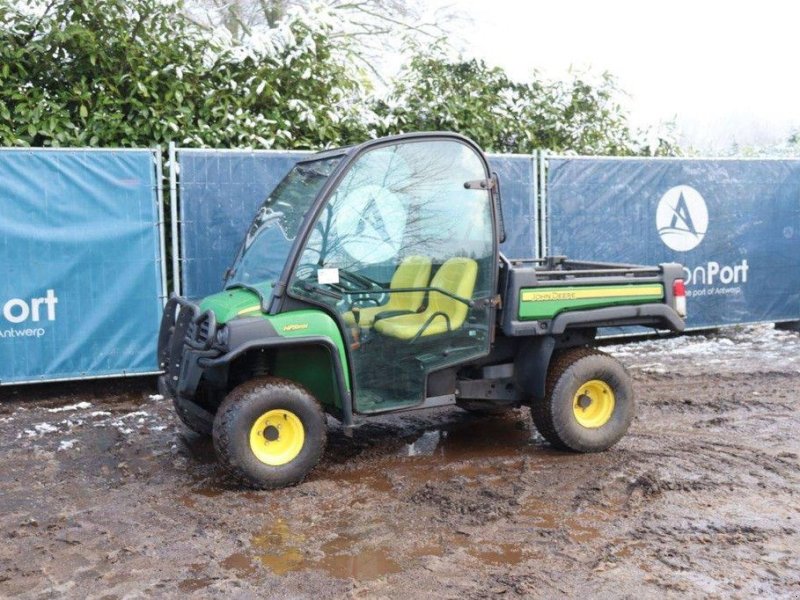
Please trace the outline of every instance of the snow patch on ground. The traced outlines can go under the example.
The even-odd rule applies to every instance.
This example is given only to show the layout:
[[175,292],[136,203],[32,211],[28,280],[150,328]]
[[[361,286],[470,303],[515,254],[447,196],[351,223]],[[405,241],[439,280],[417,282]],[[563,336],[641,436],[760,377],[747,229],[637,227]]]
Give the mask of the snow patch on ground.
[[56,413],[77,410],[86,409],[92,406],[89,402],[84,401],[76,404],[61,407],[46,409],[49,413]]
[[133,411],[135,412],[128,413],[120,417],[121,418],[140,417],[148,417],[149,413],[145,411]]
[[128,435],[132,433],[137,429],[149,426],[152,430],[155,423],[159,421],[157,417],[153,417],[146,411],[141,410],[128,413],[120,416],[115,419],[111,420],[110,425],[116,428],[121,434]]
[[115,421],[110,424],[115,427],[119,432],[125,435],[129,435],[129,434],[133,433],[134,429],[126,426],[121,422]]
[[[59,433],[61,438],[71,434],[76,435],[83,427],[102,428],[108,427],[116,429],[122,435],[130,435],[137,431],[162,431],[167,429],[168,425],[164,423],[163,417],[144,410],[137,410],[119,415],[107,410],[94,410],[87,413],[81,413],[80,418],[73,414],[57,422],[41,422],[22,430],[17,434],[16,439],[24,438],[47,441],[55,446],[55,440],[48,438],[46,434]],[[49,413],[62,413],[75,410],[85,410],[93,405],[89,402],[81,402],[73,405],[44,410]],[[78,440],[73,439],[59,441],[57,451],[70,450]],[[12,417],[3,417],[0,422],[12,422]]]
[[648,373],[697,373],[708,369],[710,365],[714,365],[714,371],[720,373],[739,373],[743,371],[800,372],[800,333],[775,329],[771,324],[727,327],[716,332],[691,334],[670,338],[659,338],[605,346],[601,348],[618,358],[629,368]]
[[70,450],[74,448],[78,441],[77,439],[72,439],[68,440],[64,440],[59,443],[58,451]]
[[159,401],[164,400],[164,396],[160,394],[153,394],[155,395],[150,395],[149,394],[148,399],[152,401]]
[[[27,429],[23,430],[23,433],[26,437],[32,438],[33,437],[38,437],[49,433],[53,433],[58,431],[58,427],[46,422],[42,422],[34,425],[32,429]],[[17,439],[21,438],[22,434],[18,434]]]

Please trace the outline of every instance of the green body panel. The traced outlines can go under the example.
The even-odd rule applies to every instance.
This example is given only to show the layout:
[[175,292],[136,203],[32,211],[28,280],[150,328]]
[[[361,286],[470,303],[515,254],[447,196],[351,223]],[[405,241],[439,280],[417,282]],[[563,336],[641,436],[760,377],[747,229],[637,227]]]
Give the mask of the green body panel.
[[278,334],[284,337],[297,338],[316,336],[326,337],[332,341],[337,349],[344,372],[344,378],[347,389],[351,390],[351,384],[349,376],[348,361],[343,339],[339,329],[333,318],[320,310],[308,309],[275,315],[264,315],[272,324]]
[[662,301],[664,297],[664,288],[662,284],[649,283],[645,284],[632,284],[608,286],[573,286],[524,288],[520,291],[519,316],[520,320],[534,320],[551,319],[563,311],[583,310],[615,306],[642,304]]
[[[299,338],[313,336],[325,337],[335,344],[342,365],[346,389],[351,389],[347,357],[342,336],[334,319],[322,311],[310,309],[268,316],[261,309],[257,294],[242,288],[234,288],[207,297],[200,304],[201,311],[210,310],[214,313],[218,324],[224,324],[234,319],[260,317],[269,321],[279,336],[289,338]],[[273,375],[294,381],[306,387],[322,404],[341,408],[342,402],[336,381],[333,365],[327,349],[313,344],[306,347],[279,348],[274,351],[272,370]],[[267,297],[272,293],[270,284],[257,284],[258,289]]]
[[[259,316],[260,312],[260,300],[254,292],[243,288],[233,288],[206,297],[200,304],[201,311],[211,310],[215,315],[218,324],[223,324],[237,317]],[[252,285],[260,291],[266,300],[271,296],[272,286],[269,282]]]
[[275,351],[272,372],[274,376],[290,380],[304,386],[321,404],[342,409],[342,399],[340,395],[328,350],[318,345],[311,345],[294,348],[282,348]]
[[[277,349],[272,374],[299,383],[305,387],[324,405],[342,407],[342,400],[336,381],[333,363],[326,348],[311,344],[307,346]],[[347,356],[341,334],[335,321],[327,314],[319,310],[309,309],[274,315],[262,315],[271,322],[279,336],[290,338],[298,338],[317,336],[329,339],[333,342],[337,350],[343,370],[344,381],[348,391],[351,389]],[[255,316],[260,313],[252,313],[245,316]]]

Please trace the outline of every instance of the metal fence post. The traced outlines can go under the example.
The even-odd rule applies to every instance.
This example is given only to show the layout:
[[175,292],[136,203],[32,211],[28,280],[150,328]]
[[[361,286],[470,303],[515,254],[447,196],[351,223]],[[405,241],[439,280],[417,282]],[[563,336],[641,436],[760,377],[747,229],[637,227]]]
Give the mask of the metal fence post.
[[162,150],[161,146],[157,146],[154,151],[154,155],[156,168],[156,189],[159,223],[158,221],[159,233],[159,248],[160,256],[159,260],[161,268],[161,293],[162,305],[165,305],[167,300],[167,289],[168,285],[167,278],[167,267],[165,221],[163,186],[164,181],[163,176],[163,169]]
[[176,147],[174,142],[169,142],[168,150],[169,162],[169,185],[172,244],[171,242],[172,252],[173,288],[174,293],[181,295],[181,277],[179,247],[178,204],[177,181],[177,168],[178,170]]
[[541,249],[540,253],[543,258],[550,253],[550,233],[549,210],[547,194],[546,165],[548,154],[546,150],[539,151],[539,169],[540,201],[541,229]]
[[540,222],[539,199],[538,170],[538,150],[534,150],[530,157],[531,158],[532,180],[531,194],[532,194],[531,202],[533,209],[534,224],[533,237],[534,258],[541,258],[540,235]]

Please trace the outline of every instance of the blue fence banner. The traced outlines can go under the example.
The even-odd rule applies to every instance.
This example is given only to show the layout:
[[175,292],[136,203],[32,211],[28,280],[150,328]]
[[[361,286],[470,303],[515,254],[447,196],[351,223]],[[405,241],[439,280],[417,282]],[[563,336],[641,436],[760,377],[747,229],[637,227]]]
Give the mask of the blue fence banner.
[[306,152],[251,151],[243,150],[198,150],[178,149],[177,159],[180,165],[179,194],[179,221],[182,294],[191,298],[199,298],[218,291],[222,288],[224,272],[232,263],[257,209],[274,188],[297,162],[311,153]]
[[500,182],[501,200],[506,236],[506,240],[500,247],[502,252],[509,258],[537,258],[537,210],[536,171],[534,157],[529,155],[489,155],[490,168],[497,173]]
[[162,306],[163,289],[159,202],[156,187],[156,163],[153,151],[22,150],[0,149],[0,268],[5,275],[0,281],[0,384],[151,373],[157,370],[155,347]]
[[651,264],[677,261],[685,266],[689,316],[687,324],[691,329],[741,323],[790,321],[800,319],[800,160],[768,160],[548,158],[546,194],[549,217],[549,252],[580,259]]
[[[181,287],[184,296],[199,298],[221,290],[224,271],[231,265],[247,229],[259,206],[296,162],[310,154],[306,152],[215,150],[196,150],[178,149],[177,156],[180,167],[179,200]],[[501,181],[502,202],[508,240],[500,247],[511,258],[535,257],[536,240],[535,236],[536,208],[534,182],[534,162],[531,156],[498,156],[490,157],[491,167],[497,171]]]

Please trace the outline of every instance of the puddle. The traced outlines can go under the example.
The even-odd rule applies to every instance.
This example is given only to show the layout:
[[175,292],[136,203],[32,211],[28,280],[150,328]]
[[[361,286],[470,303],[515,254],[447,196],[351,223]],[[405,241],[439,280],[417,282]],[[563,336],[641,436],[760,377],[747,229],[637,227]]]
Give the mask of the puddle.
[[331,575],[338,578],[352,578],[358,580],[368,580],[399,572],[403,569],[399,564],[390,558],[386,549],[380,548],[354,554],[347,554],[327,556],[317,564]]
[[371,532],[350,533],[345,532],[322,544],[318,551],[314,548],[313,537],[306,537],[280,519],[265,532],[252,538],[253,557],[243,553],[232,554],[221,565],[227,569],[252,574],[255,560],[276,575],[284,575],[290,572],[308,570],[321,570],[333,577],[341,579],[370,580],[402,572],[405,564],[421,559],[443,556],[455,548],[464,548],[472,556],[484,563],[494,565],[517,564],[527,556],[522,548],[512,543],[483,544],[455,534],[444,534],[438,542],[430,541],[416,548],[404,549],[401,553],[383,544],[370,543]]
[[383,547],[367,548],[355,551],[354,547],[359,543],[359,537],[345,534],[323,545],[322,549],[325,554],[324,558],[317,563],[318,567],[322,568],[335,577],[342,578],[353,578],[359,580],[367,580],[402,571],[401,567],[390,555],[390,550]]
[[[360,536],[349,534],[343,534],[322,545],[321,549],[323,556],[319,559],[305,554],[306,537],[292,529],[286,522],[279,520],[264,533],[253,537],[252,546],[258,561],[277,575],[283,575],[292,571],[309,570],[323,570],[333,577],[345,579],[369,580],[401,571],[403,567],[391,556],[391,550],[384,547],[357,547],[364,539]],[[245,570],[245,565],[251,565],[250,560],[246,555],[234,554],[227,558],[223,564],[225,568]]]
[[210,578],[198,578],[194,579],[187,579],[179,583],[178,587],[181,592],[189,593],[198,591],[212,584],[214,580]]
[[285,548],[281,551],[276,550],[277,553],[271,553],[259,555],[258,560],[266,567],[276,575],[284,575],[293,571],[303,570],[308,568],[307,562],[299,549],[295,548]]
[[255,571],[255,567],[252,563],[252,559],[247,555],[243,553],[233,553],[221,562],[221,566],[225,569],[238,571],[249,574]]
[[[447,481],[455,477],[462,477],[470,480],[469,484],[487,484],[495,481],[500,482],[503,476],[498,474],[496,464],[489,463],[479,464],[468,461],[441,464],[442,460],[434,459],[428,461],[421,457],[410,459],[400,458],[376,460],[374,464],[352,470],[330,473],[325,476],[326,480],[338,483],[343,482],[366,485],[373,492],[381,494],[394,493],[399,489],[423,485],[428,482],[438,482]],[[524,459],[520,457],[515,461],[505,461],[503,466],[507,469],[525,469]]]
[[581,543],[591,542],[601,536],[601,527],[613,518],[609,511],[593,508],[582,510],[578,513],[567,510],[559,510],[559,506],[553,503],[536,499],[528,499],[523,505],[519,514],[521,522],[529,524],[537,528],[552,530],[563,530],[573,541]]
[[422,558],[434,556],[440,557],[455,549],[462,548],[470,555],[484,563],[494,565],[508,565],[520,563],[527,555],[520,546],[510,543],[491,543],[487,544],[462,535],[448,535],[437,544],[427,544],[415,549],[408,554],[412,558]]
[[378,492],[392,492],[394,488],[391,480],[385,470],[377,470],[377,468],[368,467],[367,468],[338,472],[332,475],[327,479],[338,482],[347,482],[353,484],[363,484]]
[[553,509],[553,505],[548,503],[529,499],[523,505],[519,513],[522,521],[543,529],[558,529],[559,525],[559,514]]
[[523,552],[521,548],[512,544],[499,544],[489,546],[489,548],[483,549],[472,548],[468,550],[469,554],[480,560],[484,563],[495,565],[503,565],[516,564],[522,561],[523,557]]
[[505,471],[525,469],[527,473],[549,466],[555,461],[571,460],[573,456],[536,445],[530,426],[521,419],[494,417],[479,420],[467,416],[467,420],[439,429],[421,432],[412,442],[404,444],[396,454],[366,460],[353,469],[333,470],[323,475],[324,480],[365,485],[377,493],[391,493],[409,485],[422,485],[430,481],[444,481],[460,476],[486,483],[499,478],[496,459],[502,460]]
[[443,429],[426,431],[411,443],[406,444],[402,452],[404,456],[439,456],[452,461],[472,459],[478,457],[500,457],[516,455],[533,444],[533,434],[528,424],[520,419],[486,417],[482,419],[471,418],[467,421],[455,424]]
[[597,523],[597,519],[587,515],[579,518],[573,518],[568,521],[567,525],[569,536],[576,542],[584,543],[596,540],[600,535],[599,529],[588,524],[593,522]]
[[433,556],[441,556],[445,553],[442,544],[429,544],[416,549],[411,555],[417,558]]
[[200,488],[194,488],[191,490],[192,494],[202,496],[208,498],[214,498],[226,493],[226,490],[220,487],[219,488],[211,487],[204,487]]
[[410,444],[406,444],[405,451],[405,456],[430,456],[434,454],[438,448],[441,440],[447,437],[447,431],[443,432],[437,430],[433,431],[425,431],[420,437]]
[[[446,428],[423,431],[412,441],[403,445],[397,454],[376,458],[366,464],[355,469],[329,473],[327,480],[364,484],[378,492],[393,492],[399,480],[423,483],[432,480],[448,479],[455,473],[469,477],[491,477],[496,468],[486,463],[486,459],[499,458],[532,458],[533,435],[527,423],[519,419],[488,417],[482,420],[468,417],[464,421],[451,425]],[[551,455],[551,451],[536,447],[535,454],[548,459]],[[438,468],[434,470],[427,467],[434,465]],[[482,459],[477,466],[476,459]],[[561,454],[552,452],[555,457]]]
[[626,540],[615,540],[615,544],[620,544],[620,548],[612,553],[618,559],[623,560],[633,558],[636,551],[642,549],[645,545],[641,542],[630,542]]
[[295,531],[283,520],[279,520],[262,534],[254,536],[252,540],[252,547],[256,552],[258,561],[278,575],[282,575],[292,571],[304,569],[307,562],[302,551],[306,538],[301,534]]
[[[232,555],[223,562],[223,568],[248,573],[250,569],[262,566],[279,576],[298,571],[319,570],[339,579],[370,580],[401,572],[409,563],[443,556],[458,547],[486,565],[514,565],[532,557],[531,550],[513,543],[484,543],[434,529],[416,549],[403,546],[394,549],[392,540],[403,532],[387,533],[387,523],[382,523],[377,534],[374,529],[353,531],[351,522],[338,526],[328,523],[323,531],[317,530],[313,520],[309,523],[303,520],[290,522],[279,519],[271,522],[265,530],[252,537],[250,551]],[[443,428],[422,432],[397,455],[387,455],[363,462],[357,468],[328,471],[322,478],[337,483],[345,482],[365,486],[359,498],[383,497],[425,482],[463,478],[466,485],[492,486],[516,471],[534,472],[569,456],[537,446],[528,423],[516,418],[470,418]],[[588,542],[600,535],[600,527],[611,517],[593,509],[578,513],[543,498],[525,498],[518,513],[520,525],[535,529],[558,530],[578,542]],[[199,488],[193,493],[215,495],[216,491]],[[498,458],[503,466],[498,472]],[[340,534],[329,540],[333,532]]]

